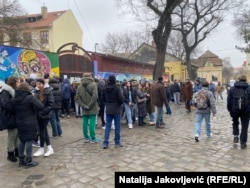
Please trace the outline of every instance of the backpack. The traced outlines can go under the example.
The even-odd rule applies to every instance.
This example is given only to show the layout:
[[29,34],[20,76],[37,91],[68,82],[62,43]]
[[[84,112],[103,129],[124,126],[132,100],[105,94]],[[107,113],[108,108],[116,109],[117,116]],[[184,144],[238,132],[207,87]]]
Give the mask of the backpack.
[[203,90],[200,90],[196,96],[196,105],[197,109],[202,110],[207,110],[205,109],[209,108],[209,100],[207,95],[207,91]]
[[247,109],[249,102],[248,98],[248,94],[246,90],[245,88],[245,90],[242,88],[235,88],[233,96],[233,104],[232,111],[245,111]]

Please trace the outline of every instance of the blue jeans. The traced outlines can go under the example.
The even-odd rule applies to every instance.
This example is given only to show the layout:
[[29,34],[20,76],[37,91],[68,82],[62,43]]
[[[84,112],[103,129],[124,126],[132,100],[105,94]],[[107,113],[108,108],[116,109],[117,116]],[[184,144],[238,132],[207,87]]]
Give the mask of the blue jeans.
[[172,114],[172,112],[169,104],[168,102],[166,106],[165,104],[166,108],[166,113],[171,114]]
[[50,122],[52,129],[52,136],[61,136],[62,134],[61,124],[60,123],[59,114],[58,110],[54,109],[56,110],[52,110],[51,119],[50,117]]
[[160,124],[163,120],[163,107],[160,107],[156,106],[157,113],[156,118],[156,126],[159,126]]
[[206,131],[207,136],[211,136],[211,130],[210,117],[210,113],[197,113],[196,115],[195,130],[195,136],[198,136],[199,137],[201,133],[201,126],[203,118],[205,119]]
[[151,113],[149,113],[149,120],[152,122],[156,121],[155,120],[155,113],[153,112]]
[[128,123],[128,124],[132,124],[133,122],[132,123],[133,111],[133,107],[126,103],[124,103],[125,112]]
[[121,118],[120,114],[106,114],[106,126],[105,131],[103,144],[104,146],[108,146],[109,144],[109,139],[111,128],[112,121],[114,120],[115,128],[115,138],[114,136],[115,145],[119,145],[120,143],[120,122]]

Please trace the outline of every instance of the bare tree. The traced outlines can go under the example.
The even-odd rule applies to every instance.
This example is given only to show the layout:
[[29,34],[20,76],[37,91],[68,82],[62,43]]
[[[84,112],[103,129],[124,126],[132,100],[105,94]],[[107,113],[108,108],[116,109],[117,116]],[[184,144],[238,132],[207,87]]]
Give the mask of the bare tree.
[[0,4],[0,34],[1,32],[0,39],[0,43],[2,44],[7,43],[5,42],[12,44],[10,45],[14,45],[21,40],[20,35],[20,20],[18,19],[13,19],[23,14],[23,10],[17,0],[12,1],[8,0]]
[[[182,40],[182,36],[180,32],[173,30],[169,38],[167,48],[167,52],[181,59],[184,59],[185,57],[185,51]],[[195,48],[191,55],[191,59],[192,58],[198,57],[196,56],[201,53],[201,48]]]
[[198,45],[200,43],[205,40],[208,35],[223,21],[224,16],[223,14],[231,8],[236,6],[236,2],[235,4],[234,1],[226,0],[187,0],[182,3],[175,9],[174,14],[176,19],[173,26],[173,30],[181,31],[183,45],[185,50],[185,60],[190,80],[191,79],[195,79],[197,76],[196,70],[191,64],[191,55],[194,50]]
[[233,78],[234,73],[234,70],[232,66],[229,58],[225,58],[223,61],[223,65],[222,74],[226,81],[227,84],[232,76]]
[[142,33],[143,32],[131,31],[126,31],[122,33],[108,33],[104,44],[102,42],[101,47],[103,52],[114,53],[131,53],[139,47],[143,42],[148,41],[150,40],[148,38],[147,40],[147,35]]
[[234,18],[233,23],[236,27],[238,31],[238,34],[243,38],[246,45],[244,47],[236,45],[236,48],[246,53],[250,53],[250,7],[245,5],[242,11],[238,11],[237,14],[235,14]]
[[143,20],[145,21],[147,17],[147,21],[149,20],[151,23],[155,21],[156,24],[157,21],[157,24],[152,25],[156,25],[152,32],[153,39],[156,45],[156,50],[157,56],[155,65],[153,73],[153,79],[155,79],[159,76],[163,74],[164,70],[164,67],[165,57],[168,41],[172,28],[172,14],[173,10],[184,0],[164,0],[166,1],[160,0],[139,0],[141,1],[135,0],[118,0],[122,6],[123,7],[129,7],[123,5],[129,5],[130,9],[127,8],[126,11],[129,11],[135,14],[138,19],[146,18]]

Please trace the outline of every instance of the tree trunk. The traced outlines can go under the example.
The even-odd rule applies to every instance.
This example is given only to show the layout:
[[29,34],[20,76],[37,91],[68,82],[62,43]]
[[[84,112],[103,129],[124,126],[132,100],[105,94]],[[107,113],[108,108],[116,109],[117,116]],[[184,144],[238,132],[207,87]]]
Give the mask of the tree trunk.
[[[155,66],[153,72],[153,79],[155,80],[159,77],[163,75],[164,71],[165,53],[166,55],[166,46],[165,48],[163,47],[158,47],[156,48],[157,54]],[[166,44],[163,45],[167,46]]]
[[197,72],[196,68],[195,68],[192,66],[190,57],[191,53],[189,53],[186,49],[186,64],[189,77],[190,80],[195,80],[197,77]]

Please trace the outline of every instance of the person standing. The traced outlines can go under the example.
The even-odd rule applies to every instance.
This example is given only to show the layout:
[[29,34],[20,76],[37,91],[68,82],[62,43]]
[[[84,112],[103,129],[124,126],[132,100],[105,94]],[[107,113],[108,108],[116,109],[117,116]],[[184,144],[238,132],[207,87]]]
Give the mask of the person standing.
[[54,103],[52,109],[51,115],[50,122],[52,129],[52,136],[55,137],[62,136],[62,131],[61,124],[59,116],[59,110],[61,109],[62,105],[61,100],[62,102],[62,93],[60,88],[59,85],[58,81],[55,79],[53,78],[49,80],[49,86],[53,89],[52,91],[54,99]]
[[62,112],[61,117],[64,117],[65,110],[66,111],[68,119],[69,117],[70,119],[70,103],[71,95],[72,91],[69,79],[67,78],[66,77],[63,81],[62,86]]
[[[200,135],[201,133],[201,126],[203,118],[205,119],[206,127],[206,131],[207,137],[211,137],[212,135],[210,119],[211,112],[212,113],[214,117],[215,116],[217,112],[215,103],[215,99],[213,94],[212,92],[208,90],[209,83],[206,81],[205,80],[202,84],[202,88],[194,94],[193,99],[195,102],[197,110],[196,113],[195,132],[195,141],[198,142],[199,142]],[[205,93],[205,97],[204,98],[208,100],[202,100],[204,104],[205,108],[199,108],[197,102],[198,99],[197,99],[200,95],[202,91],[203,94],[203,92]]]
[[[234,86],[230,88],[227,99],[227,108],[229,112],[233,122],[232,125],[233,127],[234,143],[238,143],[240,139],[241,148],[241,149],[245,149],[247,147],[246,142],[247,144],[248,134],[249,119],[250,109],[249,101],[250,99],[250,88],[247,82],[247,77],[244,75],[240,75],[237,82],[235,82]],[[245,99],[242,97],[242,103],[239,102],[241,101],[235,101],[237,96],[237,95],[241,95],[239,91],[243,91],[243,95],[244,93]],[[239,132],[239,118],[241,121],[241,132]],[[241,109],[237,108],[238,105],[241,105]],[[239,137],[240,134],[240,138]]]
[[171,115],[172,113],[171,106],[170,108],[171,94],[171,89],[170,82],[164,82],[164,86],[165,88],[168,101],[168,104],[164,107],[166,107],[166,110],[165,114],[167,114]]
[[[38,121],[39,129],[40,147],[33,155],[34,157],[38,157],[43,155],[46,157],[50,156],[50,155],[54,154],[54,151],[51,145],[50,140],[48,133],[47,126],[51,117],[51,115],[54,103],[54,99],[51,87],[45,87],[45,83],[44,79],[39,78],[37,79],[36,80],[36,88],[35,95],[44,105],[44,109],[40,111],[38,111]],[[44,149],[44,145],[46,142],[47,147],[47,151],[45,153]]]
[[224,90],[224,86],[220,83],[222,82],[218,82],[217,86],[215,87],[215,91],[217,102],[218,102],[220,96],[221,100],[223,100],[223,98],[222,94]]
[[105,106],[104,101],[102,99],[103,90],[105,85],[106,84],[104,79],[100,79],[98,82],[98,101],[99,109],[99,113],[98,115],[100,116],[102,124],[102,128],[105,128],[105,124],[106,124],[104,116],[104,112]]
[[[19,166],[32,167],[37,166],[38,162],[33,161],[32,158],[32,143],[34,139],[35,139],[38,133],[38,129],[37,110],[35,109],[41,110],[45,107],[44,106],[37,98],[33,96],[30,90],[30,87],[28,83],[21,83],[17,90],[13,99],[12,100],[12,104],[14,111],[16,115],[16,123],[18,132],[19,142]],[[24,150],[26,154],[26,156],[25,157]]]
[[180,103],[180,100],[181,88],[177,80],[175,80],[173,85],[171,87],[172,93],[173,91],[174,102],[177,107],[179,107]]
[[163,82],[163,77],[159,77],[157,82],[153,84],[151,92],[151,98],[152,104],[154,104],[155,105],[157,110],[156,121],[155,128],[164,128],[165,123],[163,121],[163,107],[164,103],[166,107],[167,103],[168,103],[165,88]]
[[134,115],[133,114],[134,111],[133,110],[136,103],[136,93],[134,89],[133,89],[130,81],[127,81],[123,89],[124,102],[124,106],[126,118],[128,123],[128,128],[131,129],[133,128],[133,121],[132,119]]
[[106,124],[104,138],[103,145],[103,149],[107,149],[109,145],[109,139],[112,123],[112,121],[114,121],[115,129],[115,135],[114,139],[115,143],[115,148],[124,146],[120,144],[120,128],[121,114],[121,110],[123,102],[123,97],[120,89],[116,84],[116,79],[114,75],[110,75],[108,79],[108,83],[107,84],[104,88],[102,96],[102,99],[105,104],[106,108]]
[[184,90],[183,88],[184,94],[185,106],[187,110],[188,114],[189,113],[191,112],[191,104],[193,93],[193,88],[192,84],[189,79],[186,79],[186,81],[184,85]]
[[8,135],[7,150],[8,154],[7,159],[12,162],[17,162],[17,158],[15,157],[19,157],[18,147],[19,143],[17,129],[16,125],[14,112],[12,106],[11,101],[15,94],[15,91],[20,84],[20,79],[17,77],[11,76],[6,80],[6,84],[1,82],[0,87],[0,105],[2,113],[1,115],[0,130],[2,130],[7,129]]
[[83,111],[83,120],[82,125],[83,129],[84,141],[86,143],[90,142],[91,143],[95,143],[100,142],[100,139],[96,137],[96,131],[95,133],[96,126],[96,122],[97,118],[96,118],[98,111],[98,104],[97,100],[98,96],[98,92],[97,85],[92,75],[93,74],[85,73],[81,81],[81,83],[78,87],[76,95],[76,100],[84,110]]

